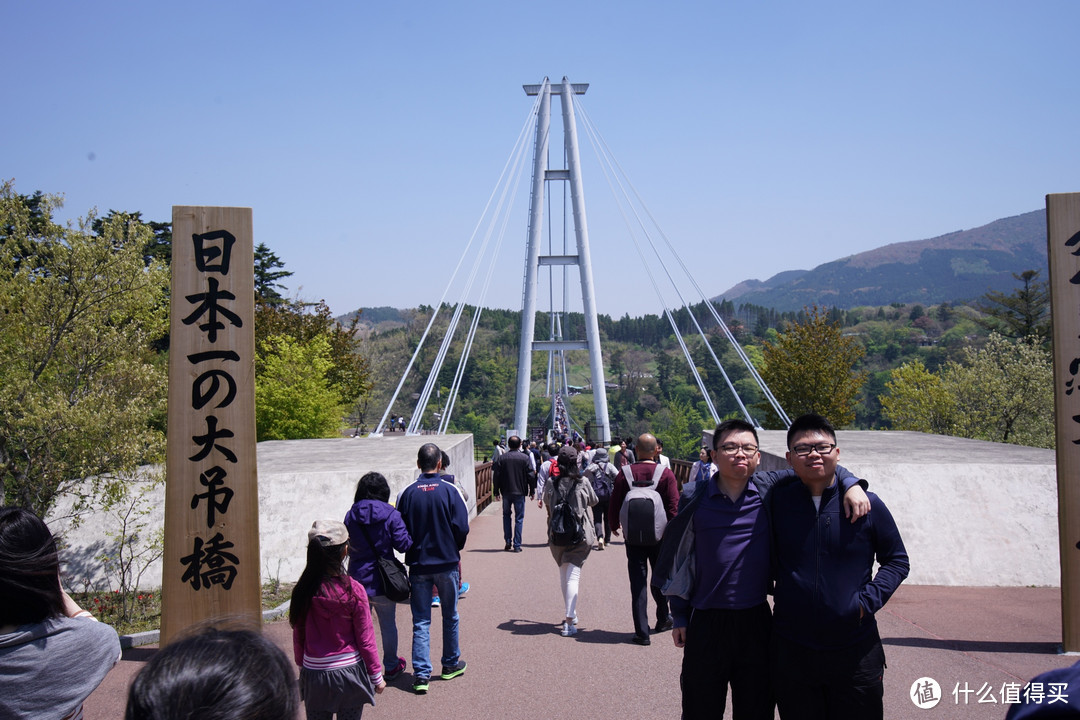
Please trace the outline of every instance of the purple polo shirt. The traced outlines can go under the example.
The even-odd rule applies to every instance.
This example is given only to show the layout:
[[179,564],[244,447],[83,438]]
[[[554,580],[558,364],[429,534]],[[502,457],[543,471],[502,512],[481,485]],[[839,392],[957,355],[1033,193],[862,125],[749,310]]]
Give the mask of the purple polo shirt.
[[693,518],[695,536],[696,576],[691,605],[697,609],[746,609],[766,602],[770,573],[770,534],[767,516],[762,507],[762,499],[752,483],[748,483],[742,495],[733,501],[720,492],[715,479],[709,482],[708,489]]

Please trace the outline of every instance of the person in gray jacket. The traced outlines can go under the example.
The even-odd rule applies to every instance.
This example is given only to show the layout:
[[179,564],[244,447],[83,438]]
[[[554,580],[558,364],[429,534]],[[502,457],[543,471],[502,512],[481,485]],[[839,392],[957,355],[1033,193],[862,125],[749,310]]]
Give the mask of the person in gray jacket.
[[112,627],[96,621],[89,612],[79,607],[61,587],[59,575],[59,557],[54,537],[41,519],[23,508],[0,508],[0,675],[3,679],[3,690],[0,694],[0,718],[58,718],[81,717],[82,703],[96,688],[119,659],[121,650],[118,635]]

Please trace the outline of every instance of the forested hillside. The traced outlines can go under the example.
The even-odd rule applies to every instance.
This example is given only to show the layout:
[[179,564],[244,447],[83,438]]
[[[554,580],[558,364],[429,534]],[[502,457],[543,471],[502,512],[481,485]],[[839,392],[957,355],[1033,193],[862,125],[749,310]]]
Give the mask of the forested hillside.
[[[892,428],[879,398],[887,392],[893,370],[916,361],[931,374],[965,359],[965,353],[984,345],[992,328],[1004,328],[995,314],[1027,286],[1017,277],[1015,293],[994,293],[973,303],[929,305],[898,303],[849,309],[822,308],[819,314],[845,338],[863,351],[851,373],[863,376],[850,428]],[[615,319],[599,316],[606,382],[616,385],[607,392],[612,427],[623,436],[650,430],[665,440],[674,457],[691,457],[701,428],[713,424],[709,410],[667,318],[651,315]],[[484,310],[450,424],[452,431],[475,433],[478,447],[512,423],[519,328],[519,312]],[[724,371],[717,368],[684,308],[674,319],[720,417],[742,414],[730,382],[757,423],[770,424],[762,392],[703,303],[692,309]],[[430,307],[402,313],[403,324],[396,329],[369,332],[359,347],[371,366],[373,386],[366,412],[354,419],[355,423],[374,429],[432,313]],[[787,328],[807,321],[807,312],[779,312],[770,308],[724,301],[715,307],[759,372],[765,369],[763,345],[775,342]],[[410,417],[452,311],[445,307],[434,325],[433,338],[422,351],[393,408],[393,414]],[[569,398],[573,420],[582,427],[593,415],[585,350],[567,353],[571,385],[587,389]],[[456,337],[438,378],[439,391],[425,410],[424,426],[434,425],[434,414],[444,411],[443,396],[450,387],[461,350],[461,339]],[[530,424],[543,425],[551,403],[542,397],[546,383],[547,356],[538,353],[534,358]],[[571,313],[562,323],[567,338],[583,338],[583,315]],[[549,327],[548,315],[538,313],[536,328]],[[1029,277],[1038,289],[1038,275]]]

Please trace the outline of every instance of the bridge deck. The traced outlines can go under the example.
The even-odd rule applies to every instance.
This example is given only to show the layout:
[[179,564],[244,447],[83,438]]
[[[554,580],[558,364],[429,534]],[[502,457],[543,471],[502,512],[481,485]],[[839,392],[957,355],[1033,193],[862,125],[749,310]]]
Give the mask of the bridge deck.
[[[500,507],[492,507],[475,519],[463,560],[464,575],[473,587],[461,604],[461,646],[469,668],[463,677],[449,682],[433,681],[428,696],[413,696],[408,672],[378,698],[378,705],[367,713],[373,717],[505,718],[644,717],[679,717],[679,651],[667,635],[654,637],[653,645],[644,648],[627,642],[632,632],[624,551],[621,544],[590,556],[581,574],[580,633],[574,638],[562,638],[556,630],[563,611],[556,566],[545,545],[544,513],[531,503],[527,512],[523,554],[503,553]],[[1043,671],[1072,664],[1077,658],[1055,654],[1060,637],[1060,594],[1056,588],[984,588],[903,586],[878,617],[887,655],[885,716],[894,719],[926,717],[907,697],[913,681],[926,675],[937,680],[943,689],[944,715],[953,718],[1003,718],[999,695],[1003,682],[1022,682]],[[151,646],[126,650],[123,659],[84,706],[87,720],[122,717],[129,680],[156,651]],[[974,693],[967,704],[958,705],[951,694],[956,683],[977,690],[985,683],[994,689],[998,704],[978,704]],[[288,624],[280,621],[266,624],[266,631],[291,656]],[[402,655],[409,655],[411,629],[407,607],[397,613]],[[438,630],[433,626],[432,655],[437,666],[441,642]]]

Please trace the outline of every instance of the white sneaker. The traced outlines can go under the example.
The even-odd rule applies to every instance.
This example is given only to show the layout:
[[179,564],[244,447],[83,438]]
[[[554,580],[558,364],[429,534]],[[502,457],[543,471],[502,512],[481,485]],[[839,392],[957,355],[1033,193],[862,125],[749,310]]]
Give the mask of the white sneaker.
[[597,549],[601,551],[605,549],[605,544],[603,539],[598,539],[598,547]]
[[578,633],[577,627],[571,623],[563,622],[561,630],[561,635],[564,637],[570,637]]

